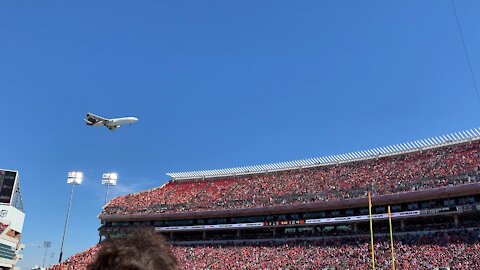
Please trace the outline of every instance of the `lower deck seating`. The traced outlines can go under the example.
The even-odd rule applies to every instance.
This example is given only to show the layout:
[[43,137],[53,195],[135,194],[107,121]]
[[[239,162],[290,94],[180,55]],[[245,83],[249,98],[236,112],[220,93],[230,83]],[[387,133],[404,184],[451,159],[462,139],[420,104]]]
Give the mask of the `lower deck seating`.
[[[353,237],[327,238],[320,240],[308,240],[272,241],[268,242],[252,241],[241,244],[226,244],[183,246],[172,246],[173,250],[178,260],[181,269],[195,270],[206,269],[273,269],[369,269],[371,265],[371,256],[368,236]],[[457,230],[417,234],[413,233],[394,237],[396,268],[410,270],[435,269],[439,267],[450,267],[450,269],[480,269],[480,231]],[[60,265],[55,265],[51,270],[70,269],[83,270],[93,259],[100,246],[97,245],[68,259]],[[375,259],[377,269],[391,269],[391,258],[389,238],[381,237],[375,237]]]

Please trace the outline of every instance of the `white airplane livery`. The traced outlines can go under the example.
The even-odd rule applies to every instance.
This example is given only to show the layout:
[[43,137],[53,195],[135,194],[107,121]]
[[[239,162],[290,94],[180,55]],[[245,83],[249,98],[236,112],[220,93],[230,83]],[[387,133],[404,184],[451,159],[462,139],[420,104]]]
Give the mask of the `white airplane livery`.
[[116,118],[108,119],[91,113],[87,113],[86,118],[84,119],[87,125],[92,126],[105,126],[110,130],[112,131],[121,126],[121,125],[130,124],[134,123],[138,121],[138,118],[134,117],[128,117]]

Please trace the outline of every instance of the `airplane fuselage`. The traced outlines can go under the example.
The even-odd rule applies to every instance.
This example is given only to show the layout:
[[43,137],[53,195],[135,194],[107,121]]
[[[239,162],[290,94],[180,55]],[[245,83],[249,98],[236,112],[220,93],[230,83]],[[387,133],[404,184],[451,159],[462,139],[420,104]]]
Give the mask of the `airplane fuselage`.
[[134,117],[125,117],[121,118],[116,118],[108,120],[105,124],[107,126],[117,126],[121,125],[130,124],[134,123],[138,121],[138,118]]

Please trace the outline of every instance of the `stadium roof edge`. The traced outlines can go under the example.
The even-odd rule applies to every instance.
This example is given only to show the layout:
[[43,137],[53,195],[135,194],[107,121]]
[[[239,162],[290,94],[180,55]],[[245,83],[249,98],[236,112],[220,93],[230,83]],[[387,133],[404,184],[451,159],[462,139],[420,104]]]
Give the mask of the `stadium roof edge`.
[[300,167],[315,167],[343,163],[352,162],[381,157],[389,156],[435,148],[458,144],[480,139],[480,128],[475,128],[467,130],[421,140],[417,140],[399,144],[381,147],[348,153],[327,156],[315,158],[310,158],[285,162],[272,163],[250,166],[246,166],[230,168],[183,172],[179,172],[165,173],[174,180],[200,179],[209,178],[252,174],[286,170],[293,169],[297,169]]

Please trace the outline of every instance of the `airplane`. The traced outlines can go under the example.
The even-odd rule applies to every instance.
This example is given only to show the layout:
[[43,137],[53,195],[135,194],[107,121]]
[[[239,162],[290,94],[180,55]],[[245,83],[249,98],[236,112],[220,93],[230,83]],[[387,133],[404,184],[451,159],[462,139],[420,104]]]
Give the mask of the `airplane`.
[[120,127],[121,126],[119,125],[130,124],[134,123],[138,121],[138,118],[134,117],[128,117],[116,118],[108,119],[91,113],[87,113],[86,118],[84,119],[87,125],[92,126],[105,126],[111,131],[115,130],[115,129]]

